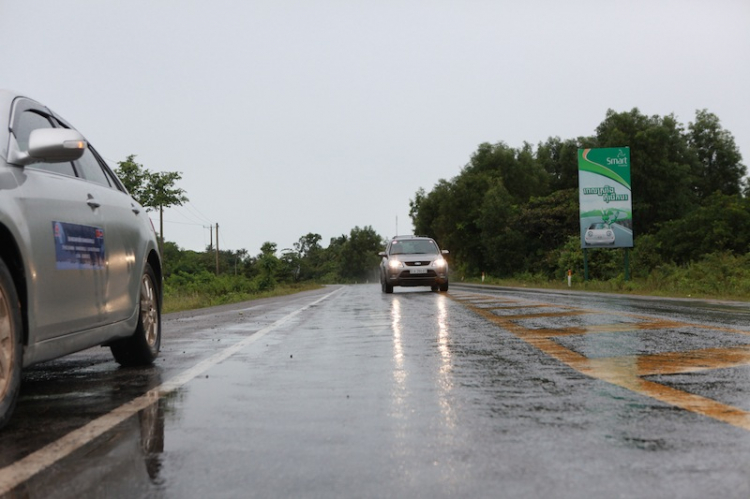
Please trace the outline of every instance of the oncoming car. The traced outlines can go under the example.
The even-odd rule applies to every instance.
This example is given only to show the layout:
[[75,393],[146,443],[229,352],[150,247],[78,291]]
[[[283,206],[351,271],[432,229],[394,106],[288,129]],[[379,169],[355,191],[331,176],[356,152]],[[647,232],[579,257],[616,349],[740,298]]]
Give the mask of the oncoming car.
[[394,286],[429,286],[434,291],[446,292],[449,286],[448,271],[448,264],[443,255],[450,253],[446,250],[441,251],[435,241],[429,237],[411,236],[397,236],[387,243],[385,251],[378,254],[381,256],[380,275],[381,288],[384,293],[392,293]]
[[584,237],[585,243],[589,245],[611,245],[615,243],[615,236],[613,231],[609,225],[604,223],[592,223],[586,231]]
[[162,267],[155,231],[145,209],[132,198],[116,176],[81,134],[59,116],[38,102],[5,90],[0,90],[0,226],[0,428],[9,421],[18,397],[22,368],[98,345],[108,346],[117,362],[124,366],[150,364],[158,356],[161,340]]

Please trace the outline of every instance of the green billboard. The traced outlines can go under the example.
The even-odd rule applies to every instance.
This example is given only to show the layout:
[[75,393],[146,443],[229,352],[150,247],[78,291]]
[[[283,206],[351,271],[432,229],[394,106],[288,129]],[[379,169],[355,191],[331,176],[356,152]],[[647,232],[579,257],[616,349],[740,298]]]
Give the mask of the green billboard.
[[617,148],[595,148],[578,150],[580,222],[581,248],[633,248],[632,208],[632,196],[630,178],[630,151],[627,146]]

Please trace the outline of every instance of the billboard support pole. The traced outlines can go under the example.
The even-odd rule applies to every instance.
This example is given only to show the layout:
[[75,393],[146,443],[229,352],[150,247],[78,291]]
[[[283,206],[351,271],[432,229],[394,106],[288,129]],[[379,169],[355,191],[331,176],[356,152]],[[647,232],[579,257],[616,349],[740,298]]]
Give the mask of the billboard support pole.
[[588,269],[588,250],[587,248],[583,248],[583,253],[584,273],[584,282],[588,281],[589,274]]
[[629,258],[629,250],[628,248],[624,248],[624,259],[625,277],[625,281],[629,281],[630,279]]

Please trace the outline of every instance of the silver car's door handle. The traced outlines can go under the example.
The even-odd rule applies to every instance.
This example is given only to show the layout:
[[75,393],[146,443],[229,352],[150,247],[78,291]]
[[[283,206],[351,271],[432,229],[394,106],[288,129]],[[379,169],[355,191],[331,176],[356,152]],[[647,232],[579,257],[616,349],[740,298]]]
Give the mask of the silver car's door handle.
[[97,202],[91,194],[88,195],[87,204],[93,209],[98,208],[102,205],[101,204]]
[[134,214],[138,215],[140,212],[140,210],[136,205],[132,204],[131,205],[131,209]]

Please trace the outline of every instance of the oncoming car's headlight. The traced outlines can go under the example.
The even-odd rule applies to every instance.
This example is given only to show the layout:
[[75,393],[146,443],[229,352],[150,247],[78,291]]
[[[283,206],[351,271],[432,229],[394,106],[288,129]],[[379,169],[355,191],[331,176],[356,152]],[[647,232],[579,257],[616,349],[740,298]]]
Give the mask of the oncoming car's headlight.
[[401,261],[393,259],[388,262],[389,267],[394,269],[403,267],[403,263]]
[[445,268],[445,267],[447,264],[446,260],[442,257],[437,259],[434,262],[434,266],[438,268]]

